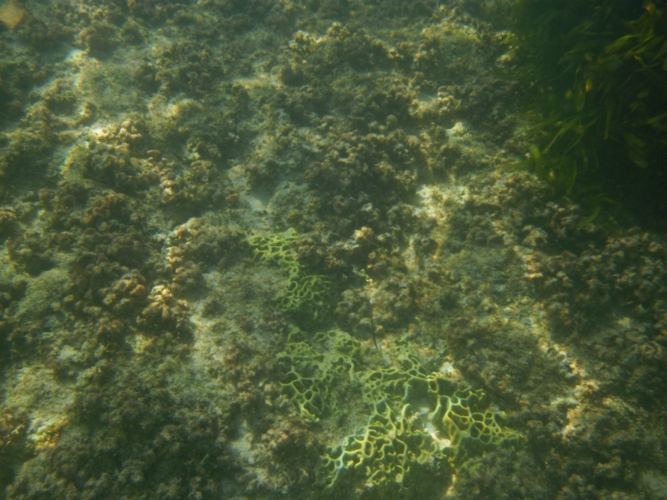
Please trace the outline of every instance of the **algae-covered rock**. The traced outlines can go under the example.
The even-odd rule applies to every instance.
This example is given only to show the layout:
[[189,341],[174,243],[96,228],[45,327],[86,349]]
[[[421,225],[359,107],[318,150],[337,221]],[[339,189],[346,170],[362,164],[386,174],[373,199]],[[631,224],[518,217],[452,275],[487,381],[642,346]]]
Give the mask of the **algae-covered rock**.
[[[0,29],[0,497],[13,500],[158,499],[417,499],[654,500],[664,491],[667,363],[667,244],[663,236],[645,230],[621,204],[601,199],[599,215],[556,196],[549,185],[530,173],[506,170],[546,136],[532,136],[518,105],[523,82],[508,77],[518,59],[505,14],[514,0],[99,0],[21,1],[26,17],[15,29]],[[632,4],[638,15],[665,13],[655,0]],[[650,115],[655,134],[664,124],[663,111]],[[650,51],[666,53],[658,32]],[[656,101],[651,93],[635,98],[640,104]],[[533,85],[542,98],[555,91]]]

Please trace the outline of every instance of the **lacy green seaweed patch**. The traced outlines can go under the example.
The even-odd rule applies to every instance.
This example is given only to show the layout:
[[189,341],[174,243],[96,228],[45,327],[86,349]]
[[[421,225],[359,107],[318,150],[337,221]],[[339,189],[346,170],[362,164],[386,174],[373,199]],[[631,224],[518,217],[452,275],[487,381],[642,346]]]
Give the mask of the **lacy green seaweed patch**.
[[306,274],[300,264],[294,247],[298,240],[299,234],[291,228],[281,233],[265,235],[258,234],[249,237],[248,241],[253,249],[254,257],[275,264],[288,274],[288,280],[287,291],[275,298],[274,303],[281,310],[299,320],[309,323],[316,323],[326,317],[330,309],[329,303],[332,292],[332,283],[326,276]]
[[[351,348],[337,340],[347,334],[335,330],[326,334],[318,334],[319,349],[297,334],[292,334],[288,343],[279,358],[284,377],[282,383],[283,390],[289,398],[297,404],[302,418],[311,423],[332,415],[342,406],[343,396],[340,391],[361,387],[357,378],[358,360],[353,357],[359,349],[358,345]],[[334,347],[332,352],[324,353],[321,347],[327,339],[334,339]],[[349,340],[359,343],[347,335]]]
[[301,275],[301,267],[300,267],[294,245],[298,240],[298,233],[291,228],[283,232],[269,235],[257,234],[250,236],[248,240],[253,250],[255,258],[259,257],[263,260],[278,265],[280,269],[287,272],[290,277]]
[[344,331],[334,330],[327,333],[319,333],[309,340],[303,332],[293,332],[280,358],[284,392],[298,407],[302,418],[311,424],[329,419],[334,422],[355,411],[349,406],[350,398],[362,399],[367,412],[360,416],[365,425],[344,437],[339,444],[327,448],[322,456],[317,479],[324,495],[340,492],[351,485],[356,490],[374,489],[380,494],[390,496],[407,488],[419,488],[420,477],[442,475],[444,481],[449,481],[453,472],[488,449],[498,446],[518,444],[523,438],[520,434],[501,425],[499,413],[489,409],[489,400],[483,391],[470,388],[459,389],[455,383],[439,373],[426,370],[411,347],[397,343],[391,346],[394,365],[380,368],[371,368],[363,362],[361,344]]

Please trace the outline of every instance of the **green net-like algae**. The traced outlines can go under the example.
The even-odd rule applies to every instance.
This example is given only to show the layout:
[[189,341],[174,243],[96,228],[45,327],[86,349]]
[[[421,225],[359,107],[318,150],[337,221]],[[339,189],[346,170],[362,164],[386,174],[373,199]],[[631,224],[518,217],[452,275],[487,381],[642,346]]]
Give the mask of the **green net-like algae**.
[[329,301],[332,291],[331,281],[326,276],[308,274],[302,269],[294,246],[298,241],[298,233],[291,228],[281,233],[265,235],[257,234],[250,236],[248,240],[255,257],[276,265],[288,274],[287,291],[275,298],[274,304],[284,312],[304,322],[312,324],[322,320],[328,313],[330,308]]
[[355,394],[365,402],[368,417],[364,426],[343,438],[340,444],[328,448],[321,458],[318,481],[323,495],[348,487],[390,495],[413,488],[426,479],[439,475],[450,476],[486,449],[501,445],[514,445],[522,440],[521,434],[499,425],[499,413],[489,410],[489,401],[483,391],[469,388],[459,390],[453,382],[438,372],[428,372],[408,344],[395,343],[397,365],[374,369],[363,365],[361,344],[348,334],[339,330],[333,330],[327,333],[318,333],[311,340],[302,332],[293,332],[280,358],[284,378],[282,383],[285,393],[298,406],[302,419],[312,423],[328,419],[335,421],[340,415],[350,413],[345,403]]

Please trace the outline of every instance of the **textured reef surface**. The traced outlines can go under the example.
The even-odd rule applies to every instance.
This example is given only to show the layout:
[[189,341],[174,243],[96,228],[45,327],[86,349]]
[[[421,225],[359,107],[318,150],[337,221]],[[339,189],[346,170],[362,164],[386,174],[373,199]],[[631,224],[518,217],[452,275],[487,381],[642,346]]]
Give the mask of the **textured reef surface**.
[[485,0],[96,0],[8,0],[0,14],[0,120],[0,498],[9,500],[176,499],[574,499],[659,500],[667,497],[667,238],[633,222],[632,214],[594,216],[575,199],[565,198],[536,173],[513,168],[531,148],[530,116],[521,110],[522,82],[512,78],[507,44],[512,2]]

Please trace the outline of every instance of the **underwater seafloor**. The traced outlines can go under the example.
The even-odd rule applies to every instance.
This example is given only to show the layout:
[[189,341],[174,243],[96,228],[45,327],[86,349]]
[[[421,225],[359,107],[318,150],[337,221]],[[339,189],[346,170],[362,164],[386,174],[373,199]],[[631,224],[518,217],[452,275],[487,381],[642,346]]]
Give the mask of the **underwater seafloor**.
[[304,0],[97,0],[37,0],[25,2],[25,18],[14,28],[0,31],[0,497],[8,499],[393,499],[666,499],[667,347],[667,239],[630,224],[601,223],[528,172],[511,170],[530,145],[517,83],[497,72],[506,62],[507,4],[492,1]]

